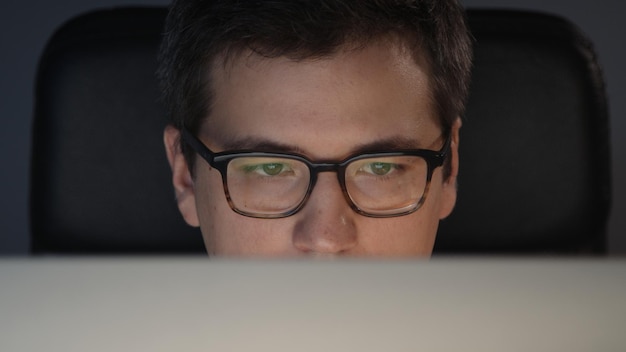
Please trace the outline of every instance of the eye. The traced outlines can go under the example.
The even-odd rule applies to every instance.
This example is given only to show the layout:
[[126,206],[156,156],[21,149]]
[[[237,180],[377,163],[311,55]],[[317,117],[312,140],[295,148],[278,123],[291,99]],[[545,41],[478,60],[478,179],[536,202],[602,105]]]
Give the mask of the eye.
[[371,162],[363,165],[362,170],[369,173],[379,176],[383,176],[388,174],[397,168],[396,164],[385,162]]
[[280,174],[283,170],[284,168],[284,164],[276,163],[267,163],[269,164],[265,164],[261,165],[261,170],[268,175],[273,176]]
[[244,169],[246,173],[255,173],[259,174],[263,176],[275,176],[287,173],[291,171],[291,169],[288,164],[282,163],[273,162],[271,163],[254,164],[245,166]]

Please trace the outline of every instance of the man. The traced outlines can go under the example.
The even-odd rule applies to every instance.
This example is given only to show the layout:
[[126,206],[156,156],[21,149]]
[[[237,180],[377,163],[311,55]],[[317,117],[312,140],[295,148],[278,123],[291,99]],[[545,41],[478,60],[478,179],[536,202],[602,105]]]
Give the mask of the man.
[[456,0],[282,0],[263,1],[229,0],[176,0],[171,7],[161,51],[159,75],[172,124],[163,133],[179,209],[188,225],[200,227],[209,255],[284,256],[428,256],[432,251],[439,221],[449,215],[455,205],[459,134],[469,81],[471,46],[462,9]]

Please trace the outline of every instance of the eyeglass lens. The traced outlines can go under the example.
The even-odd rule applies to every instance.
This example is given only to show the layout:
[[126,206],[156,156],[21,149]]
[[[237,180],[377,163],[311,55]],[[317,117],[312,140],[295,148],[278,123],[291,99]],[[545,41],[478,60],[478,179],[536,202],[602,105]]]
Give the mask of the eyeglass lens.
[[[311,178],[310,170],[307,164],[297,159],[266,157],[238,157],[229,162],[227,172],[227,184],[230,200],[235,208],[247,214],[266,216],[279,216],[297,208],[307,196]],[[348,164],[345,170],[345,187],[351,202],[363,212],[374,215],[389,215],[409,211],[418,205],[424,194],[427,184],[428,165],[426,161],[418,156],[386,156],[381,157],[357,159]]]

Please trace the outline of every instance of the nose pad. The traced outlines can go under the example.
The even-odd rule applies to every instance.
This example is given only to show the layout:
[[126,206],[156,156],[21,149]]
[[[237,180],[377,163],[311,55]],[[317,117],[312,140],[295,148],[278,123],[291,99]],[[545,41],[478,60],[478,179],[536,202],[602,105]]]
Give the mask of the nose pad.
[[352,210],[344,196],[335,173],[319,173],[318,179],[307,202],[302,210],[296,215],[298,220],[294,228],[293,239],[293,244],[296,249],[306,253],[333,254],[345,253],[355,247],[358,242],[357,230],[355,222],[356,213]]

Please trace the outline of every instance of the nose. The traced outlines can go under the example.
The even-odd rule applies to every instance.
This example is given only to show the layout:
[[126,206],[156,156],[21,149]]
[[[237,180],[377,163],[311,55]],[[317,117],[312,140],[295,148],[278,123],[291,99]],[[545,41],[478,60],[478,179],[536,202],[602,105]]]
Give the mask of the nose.
[[357,214],[352,210],[344,197],[335,173],[324,172],[319,174],[316,184],[304,208],[297,215],[297,220],[292,237],[294,247],[301,252],[312,254],[332,255],[341,254],[346,254],[357,246],[358,240],[355,218]]

